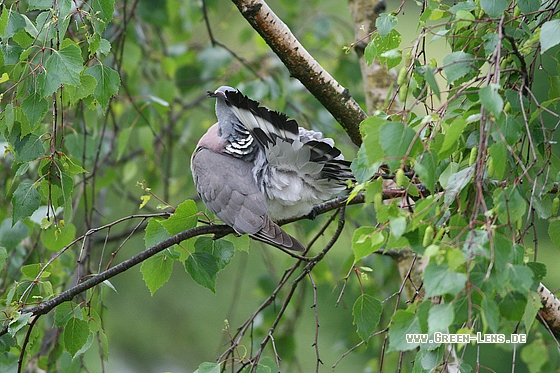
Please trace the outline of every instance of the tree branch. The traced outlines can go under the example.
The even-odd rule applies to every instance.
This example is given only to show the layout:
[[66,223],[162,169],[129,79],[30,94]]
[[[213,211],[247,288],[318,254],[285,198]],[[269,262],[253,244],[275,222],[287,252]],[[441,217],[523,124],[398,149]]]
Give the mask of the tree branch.
[[367,116],[366,114],[350,94],[347,89],[341,86],[307,51],[295,37],[285,23],[279,18],[274,13],[263,0],[232,0],[242,14],[250,24],[263,38],[272,50],[282,61],[292,76],[300,81],[321,103],[343,127],[353,142],[359,146],[361,142],[361,136],[359,130],[359,125]]
[[[96,275],[92,276],[73,287],[63,292],[57,296],[41,303],[36,306],[20,310],[21,313],[31,313],[35,316],[46,314],[60,304],[69,301],[79,294],[123,272],[162,251],[189,238],[204,234],[223,233],[228,230],[232,233],[233,229],[224,225],[208,225],[206,226],[200,226],[184,231],[166,239],[132,257]],[[0,336],[6,333],[9,325],[5,325],[0,332]]]
[[[164,250],[187,239],[206,234],[212,234],[221,237],[235,232],[232,228],[224,224],[216,225],[212,224],[197,227],[186,230],[166,239],[130,258],[96,275],[92,276],[60,294],[33,307],[21,309],[20,313],[31,313],[36,317],[47,313],[62,303],[69,301],[81,293],[125,271]],[[556,338],[560,338],[560,300],[541,283],[537,291],[544,307],[539,311],[537,319],[547,327]],[[314,211],[316,215],[322,214],[349,205],[365,203],[365,195],[359,194],[348,203],[346,196],[342,196],[315,206]],[[294,270],[301,264],[302,260],[309,262],[303,275],[309,272],[324,256],[329,249],[322,251],[314,257],[302,257],[292,269]],[[405,192],[401,190],[384,190],[383,199],[397,198]],[[307,218],[305,216],[277,222],[282,225]],[[0,332],[0,336],[7,333],[9,324],[5,324]],[[326,246],[330,248],[340,233]],[[266,307],[269,303],[262,305],[256,314]]]
[[538,311],[537,318],[557,339],[560,339],[560,300],[548,289],[540,282],[537,292],[540,296],[543,307],[542,309]]

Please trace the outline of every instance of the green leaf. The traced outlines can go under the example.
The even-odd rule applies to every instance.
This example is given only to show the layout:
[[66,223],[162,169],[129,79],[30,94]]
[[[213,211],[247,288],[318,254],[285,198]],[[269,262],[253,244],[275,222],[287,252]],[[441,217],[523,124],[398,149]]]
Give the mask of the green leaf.
[[448,180],[447,184],[445,188],[444,203],[449,206],[454,201],[456,197],[470,182],[474,173],[474,165],[473,165],[451,175]]
[[40,137],[32,133],[23,136],[20,140],[19,131],[14,130],[10,137],[10,141],[12,144],[15,151],[15,161],[19,163],[23,163],[32,161],[37,159],[44,155],[45,151],[42,141]]
[[215,292],[216,279],[216,275],[219,269],[216,259],[213,255],[207,252],[195,252],[190,255],[185,262],[185,267],[187,271],[198,284],[209,289],[213,292]]
[[429,298],[429,297],[447,294],[454,296],[464,289],[467,279],[465,273],[450,271],[449,266],[445,263],[437,264],[432,261],[431,260],[425,270],[424,281],[424,285],[426,289],[426,297]]
[[524,346],[521,350],[520,356],[522,361],[527,365],[529,373],[537,373],[546,371],[548,369],[542,369],[546,363],[551,361],[550,358],[548,348],[542,338],[538,336],[529,344]]
[[250,246],[252,240],[250,239],[249,235],[242,235],[238,237],[234,236],[227,238],[232,240],[236,251],[249,252]]
[[559,250],[560,248],[560,219],[556,217],[556,219],[550,221],[548,229],[548,234],[550,239]]
[[194,245],[196,252],[207,252],[211,254],[216,260],[217,265],[219,270],[221,270],[227,266],[234,255],[235,249],[233,243],[223,239],[215,240],[209,237],[202,236],[197,238]]
[[529,291],[533,283],[533,271],[529,267],[525,265],[518,265],[509,265],[507,268],[507,276],[509,285],[511,286],[510,289],[516,290],[524,294]]
[[43,90],[43,95],[47,96],[53,93],[60,85],[65,84],[73,86],[78,86],[81,84],[80,79],[80,74],[83,69],[83,61],[79,47],[75,43],[70,43],[58,50],[53,50],[51,56],[46,60],[45,65],[46,74],[45,79],[45,87]]
[[165,220],[161,218],[151,218],[145,230],[144,240],[145,242],[145,247],[148,248],[172,236],[165,228],[163,224]]
[[354,256],[356,261],[372,253],[382,247],[386,237],[384,232],[375,227],[366,226],[362,226],[355,230],[352,241],[352,248],[354,252]]
[[434,70],[435,72],[435,68],[434,66],[426,65],[423,70],[424,74],[423,74],[426,81],[438,99],[440,99],[440,90],[435,77]]
[[39,124],[46,114],[49,106],[47,101],[39,94],[35,92],[24,99],[21,106],[22,110],[24,114],[27,118],[32,128]]
[[378,325],[382,311],[382,305],[380,301],[368,294],[362,294],[356,301],[353,306],[352,312],[354,319],[353,324],[357,326],[357,333],[362,340],[367,343],[370,336]]
[[456,118],[458,119],[454,120],[446,131],[443,143],[438,153],[440,156],[444,157],[449,155],[448,152],[450,150],[454,150],[457,145],[457,141],[462,134],[464,130],[467,125],[467,120],[460,118]]
[[499,304],[500,314],[505,318],[512,321],[520,321],[523,316],[526,306],[527,302],[527,298],[522,294],[516,291],[507,293]]
[[[16,340],[9,334],[5,334],[1,336],[0,337],[0,353],[5,353],[9,351],[10,351],[10,349],[16,345]],[[17,359],[15,355],[12,356]]]
[[198,222],[198,210],[196,204],[193,200],[186,200],[179,205],[176,209],[174,213],[166,220],[162,222],[162,224],[170,235],[174,235],[188,229],[192,228],[196,226]]
[[433,194],[436,182],[436,173],[437,169],[438,159],[431,151],[427,151],[421,154],[415,165],[415,169],[420,179],[424,184],[428,190]]
[[560,19],[553,19],[555,20],[548,21],[543,24],[541,28],[540,34],[541,54],[560,43]]
[[[521,112],[524,110],[526,110],[529,105],[528,99],[524,95],[520,95],[520,92],[510,89],[505,91],[506,100],[510,103],[512,112]],[[500,129],[504,134],[510,145],[519,140],[519,134],[513,135],[513,130],[505,131],[501,126],[513,126],[515,131],[519,132],[521,126],[518,121],[517,122],[513,116],[508,116],[505,118],[510,120],[505,123],[501,123]],[[511,133],[511,137],[507,136]]]
[[406,229],[407,225],[407,221],[405,217],[401,216],[394,218],[390,218],[390,229],[391,235],[393,238],[398,240],[404,233]]
[[391,29],[388,34],[382,37],[381,35],[374,35],[373,39],[366,47],[364,51],[364,57],[368,65],[371,65],[376,57],[378,57],[381,64],[386,64],[389,69],[394,67],[399,64],[402,58],[401,53],[384,55],[384,53],[397,49],[402,41],[402,37],[396,29]]
[[390,31],[394,29],[398,22],[398,18],[395,16],[391,14],[387,13],[383,13],[379,15],[379,16],[376,20],[376,26],[377,30],[382,37],[384,37],[388,35]]
[[17,33],[22,30],[26,27],[26,23],[24,17],[13,9],[8,9],[8,17],[7,24],[5,30],[1,31],[3,35],[3,40],[6,41]]
[[63,168],[68,174],[73,176],[79,174],[87,172],[83,167],[76,163],[72,159],[65,154],[60,155],[63,159]]
[[0,50],[4,59],[4,65],[13,65],[19,63],[19,58],[23,50],[18,44],[14,44],[0,43]]
[[12,132],[12,129],[14,125],[14,117],[15,113],[14,112],[14,108],[13,104],[6,104],[2,113],[2,116],[0,116],[0,133],[3,134],[8,134]]
[[96,16],[93,20],[94,27],[96,32],[100,34],[104,31],[107,26],[112,18],[114,10],[114,0],[92,0],[92,7]]
[[40,278],[45,278],[50,276],[50,272],[46,271],[43,271],[42,264],[38,263],[33,263],[35,264],[31,264],[25,265],[21,267],[21,271],[23,275],[23,278],[29,280],[34,280],[41,274]]
[[499,312],[499,308],[495,301],[485,296],[481,304],[484,327],[485,331],[487,327],[492,333],[496,333],[498,331],[500,318]]
[[445,56],[443,60],[444,65],[443,68],[449,84],[450,84],[461,78],[462,78],[475,71],[475,67],[472,65],[474,56],[471,54],[466,53],[462,51],[457,51],[459,52],[454,52]]
[[68,245],[74,240],[76,233],[76,228],[72,223],[67,223],[63,225],[52,225],[47,229],[44,232],[41,237],[44,246],[48,249],[54,251],[58,251]]
[[364,58],[366,62],[367,65],[371,65],[378,54],[378,50],[376,45],[372,39],[366,46],[364,50]]
[[28,5],[28,9],[26,10],[44,10],[52,8],[53,4],[53,0],[29,0]]
[[527,204],[525,200],[521,195],[517,187],[509,186],[503,189],[496,189],[493,195],[495,208],[497,212],[499,221],[503,224],[514,223],[525,215]]
[[65,349],[69,352],[72,357],[75,357],[80,350],[85,345],[88,340],[90,333],[88,323],[84,320],[76,318],[70,318],[67,322],[64,328],[62,339],[63,340]]
[[492,157],[494,170],[494,174],[493,178],[500,180],[504,177],[504,174],[508,164],[508,152],[507,147],[505,143],[500,141],[493,144],[490,148],[489,152]]
[[384,155],[380,148],[381,148],[380,135],[380,130],[382,125],[387,122],[386,119],[378,117],[370,116],[360,123],[360,129],[363,139],[363,144],[360,149],[364,150],[363,154],[367,159],[367,166],[371,166],[376,171],[384,157]]
[[217,363],[207,362],[203,362],[199,367],[194,373],[220,373],[221,371],[221,365]]
[[527,267],[533,272],[533,277],[536,281],[540,282],[547,274],[547,268],[545,264],[544,263],[536,262],[530,262],[526,263]]
[[525,310],[524,309],[523,321],[525,325],[525,329],[529,331],[535,320],[538,312],[543,306],[540,296],[534,291],[529,291],[528,301]]
[[500,42],[500,38],[498,34],[494,33],[491,33],[484,35],[482,39],[484,40],[484,49],[487,56],[489,57],[493,55]]
[[65,302],[61,304],[55,308],[53,325],[59,327],[64,326],[71,318],[83,319],[82,309],[75,303],[70,301],[71,302]]
[[506,0],[480,0],[480,4],[482,8],[489,16],[494,18],[502,15],[506,9],[508,5],[508,1]]
[[[80,77],[80,85],[75,87],[73,86],[67,86],[66,90],[68,94],[67,96],[70,101],[70,104],[73,105],[83,99],[88,97],[93,94],[97,84],[96,80],[93,76],[89,75],[82,74]],[[120,141],[120,135],[119,138]]]
[[173,268],[173,259],[169,258],[165,253],[161,253],[149,258],[142,263],[140,270],[143,276],[143,279],[149,289],[152,296],[154,295],[155,291],[168,281],[171,275]]
[[101,54],[106,56],[110,51],[111,50],[111,46],[108,40],[107,40],[103,38],[98,34],[94,34],[94,35],[89,41],[90,45],[89,49],[90,51],[90,55],[94,55],[98,52]]
[[386,122],[381,126],[380,131],[381,146],[385,156],[386,162],[390,169],[394,170],[400,166],[402,158],[414,157],[419,153],[422,148],[416,132],[411,128],[399,122]]
[[[392,29],[385,37],[375,39],[374,42],[375,42],[379,60],[381,64],[386,64],[388,69],[394,68],[401,62],[402,58],[402,53],[397,50],[402,40],[402,36],[400,34],[396,29]],[[397,53],[388,53],[393,51]]]
[[492,84],[479,89],[479,95],[480,99],[483,106],[496,117],[498,117],[501,115],[504,104],[503,100],[498,91],[500,87],[499,84]]
[[429,311],[428,322],[428,333],[432,334],[435,332],[446,332],[448,328],[453,322],[455,316],[453,306],[451,303],[441,304],[432,306]]
[[[29,233],[29,229],[27,225],[23,222],[19,221],[12,225],[12,218],[5,218],[0,225],[0,246],[3,246],[6,250],[10,251],[19,245],[21,241],[28,237]],[[2,268],[0,265],[0,269]]]
[[32,313],[28,312],[22,313],[18,311],[17,313],[16,311],[17,318],[12,319],[9,323],[8,326],[8,332],[13,338],[17,332],[25,326],[27,325],[32,315]]
[[28,180],[23,180],[13,194],[12,199],[12,204],[13,208],[12,213],[12,224],[31,216],[31,214],[39,208],[41,200],[41,197],[34,185],[34,183]]
[[102,65],[96,65],[86,69],[85,74],[93,76],[97,80],[97,85],[94,91],[94,96],[101,106],[103,110],[106,110],[109,100],[113,95],[117,94],[120,86],[120,77],[118,72],[109,67]]
[[522,13],[525,14],[537,11],[540,7],[541,3],[541,0],[517,0],[517,4]]
[[393,314],[391,325],[390,323],[388,334],[389,338],[389,346],[388,351],[409,351],[415,349],[420,346],[419,342],[414,343],[407,341],[406,334],[417,334],[421,333],[421,330],[419,321],[415,314],[407,310],[399,310]]

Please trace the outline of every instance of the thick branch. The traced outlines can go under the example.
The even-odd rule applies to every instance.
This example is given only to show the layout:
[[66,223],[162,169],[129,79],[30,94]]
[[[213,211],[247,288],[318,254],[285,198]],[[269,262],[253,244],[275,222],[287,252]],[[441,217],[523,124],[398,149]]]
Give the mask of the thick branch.
[[539,310],[537,319],[548,329],[549,329],[556,338],[560,340],[560,300],[549,290],[541,283],[538,288],[537,293],[539,294],[543,308]]
[[249,23],[263,38],[272,50],[282,61],[293,77],[297,79],[311,92],[342,126],[356,145],[361,145],[361,138],[358,125],[368,116],[351,96],[347,89],[341,86],[306,50],[298,41],[284,22],[278,18],[263,0],[232,0]]

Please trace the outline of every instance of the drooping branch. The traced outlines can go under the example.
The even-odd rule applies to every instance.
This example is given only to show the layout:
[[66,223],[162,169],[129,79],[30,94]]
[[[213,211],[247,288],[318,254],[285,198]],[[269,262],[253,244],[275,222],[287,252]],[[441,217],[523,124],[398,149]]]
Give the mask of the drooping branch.
[[[233,229],[224,225],[205,225],[186,230],[166,239],[151,247],[128,259],[96,275],[92,276],[53,298],[40,303],[36,306],[20,310],[21,313],[31,313],[35,316],[47,313],[62,303],[70,300],[79,294],[125,271],[147,259],[164,250],[187,239],[204,234],[223,233],[227,231],[233,232]],[[1,335],[5,333],[5,327],[0,333]]]
[[342,87],[307,51],[295,37],[285,23],[279,18],[274,13],[263,0],[232,0],[249,23],[263,38],[272,50],[282,61],[292,76],[300,81],[321,103],[343,127],[353,142],[358,146],[362,143],[358,125],[368,116],[352,97],[346,88]]

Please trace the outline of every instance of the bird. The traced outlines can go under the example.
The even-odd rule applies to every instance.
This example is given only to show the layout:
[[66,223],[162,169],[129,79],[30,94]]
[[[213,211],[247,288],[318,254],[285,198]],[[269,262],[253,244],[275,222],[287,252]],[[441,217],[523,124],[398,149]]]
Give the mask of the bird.
[[304,252],[306,247],[282,229],[275,221],[311,214],[314,206],[347,189],[347,180],[353,179],[349,161],[345,160],[331,138],[325,138],[322,133],[300,127],[296,121],[279,112],[267,109],[238,90],[228,86],[221,86],[216,90],[207,92],[208,97],[216,99],[215,109],[217,121],[200,139],[191,158],[191,170],[198,195],[209,210],[239,234],[248,234],[253,238],[284,250]]

